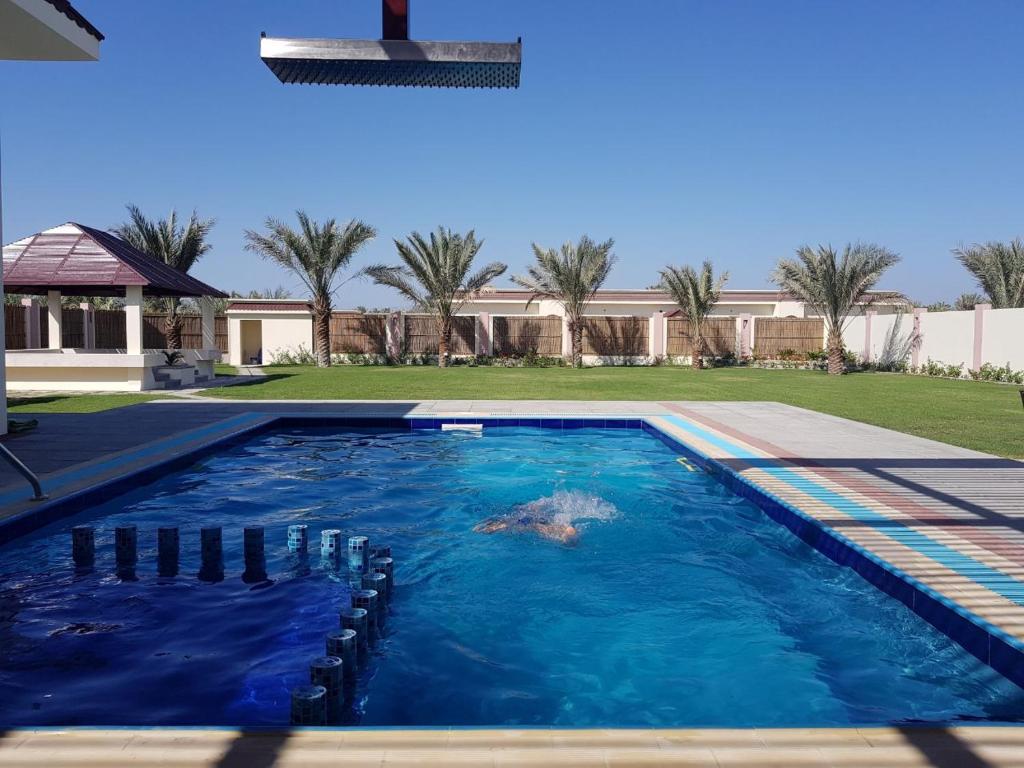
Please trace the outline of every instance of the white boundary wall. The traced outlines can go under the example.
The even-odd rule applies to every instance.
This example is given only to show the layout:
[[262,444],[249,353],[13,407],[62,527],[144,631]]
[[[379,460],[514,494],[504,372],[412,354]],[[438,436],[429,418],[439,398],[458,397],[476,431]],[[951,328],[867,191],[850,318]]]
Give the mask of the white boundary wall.
[[[1009,364],[1013,370],[1024,370],[1024,308],[992,310],[988,305],[979,305],[975,310],[940,312],[930,312],[920,309],[903,314],[898,335],[905,337],[912,333],[916,327],[922,338],[919,345],[910,363],[920,365],[929,359],[947,364],[963,364],[965,370],[976,370],[986,363],[1001,367]],[[870,362],[877,361],[883,350],[888,334],[898,315],[873,315],[869,313],[851,319],[844,331],[844,340],[847,347],[861,359]]]

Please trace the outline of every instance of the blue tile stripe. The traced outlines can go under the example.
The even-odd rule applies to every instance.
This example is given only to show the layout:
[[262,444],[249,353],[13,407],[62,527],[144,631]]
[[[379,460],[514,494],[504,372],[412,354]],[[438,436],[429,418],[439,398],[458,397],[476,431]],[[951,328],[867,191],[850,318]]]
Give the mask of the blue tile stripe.
[[[1018,605],[1024,606],[1024,583],[990,566],[933,539],[925,534],[911,528],[901,521],[889,517],[834,491],[787,467],[757,467],[767,474],[859,521],[972,581],[982,585]],[[739,459],[762,459],[760,455],[715,435],[677,416],[663,416],[672,424]]]

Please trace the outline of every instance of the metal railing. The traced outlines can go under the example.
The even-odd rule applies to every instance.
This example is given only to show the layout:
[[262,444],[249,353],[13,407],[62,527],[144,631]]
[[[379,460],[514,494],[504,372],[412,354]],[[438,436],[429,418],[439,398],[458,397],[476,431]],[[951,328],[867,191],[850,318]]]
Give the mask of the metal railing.
[[31,470],[5,446],[0,443],[0,457],[4,458],[8,463],[32,485],[34,494],[31,500],[38,501],[44,500],[49,497],[43,493],[41,485],[38,476]]

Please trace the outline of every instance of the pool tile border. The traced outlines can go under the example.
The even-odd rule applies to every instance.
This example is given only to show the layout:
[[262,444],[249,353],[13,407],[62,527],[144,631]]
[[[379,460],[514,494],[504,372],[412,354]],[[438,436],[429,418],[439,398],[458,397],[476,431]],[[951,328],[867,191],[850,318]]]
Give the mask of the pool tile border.
[[[524,416],[519,417],[425,416],[382,417],[303,413],[244,414],[167,438],[98,462],[94,466],[76,467],[47,479],[48,491],[71,485],[85,473],[113,472],[151,456],[151,462],[108,477],[0,521],[0,546],[112,497],[156,481],[166,474],[186,468],[212,452],[250,440],[253,436],[275,429],[324,426],[395,431],[437,430],[446,424],[480,424],[485,428],[520,427],[562,430],[588,428],[640,430],[655,437],[741,497],[753,502],[775,521],[837,564],[851,568],[876,588],[894,598],[1011,681],[1024,688],[1024,642],[1001,629],[882,558],[781,497],[658,424],[658,418],[671,427],[674,419],[692,420],[680,415],[580,417]],[[734,445],[735,437],[714,434],[723,443]],[[697,428],[714,432],[706,424]],[[780,481],[799,492],[793,484]]]

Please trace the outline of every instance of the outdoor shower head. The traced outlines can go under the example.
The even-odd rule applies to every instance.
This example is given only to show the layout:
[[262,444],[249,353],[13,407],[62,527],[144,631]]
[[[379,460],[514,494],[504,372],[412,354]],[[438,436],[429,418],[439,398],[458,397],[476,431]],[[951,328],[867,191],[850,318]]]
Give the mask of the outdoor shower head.
[[520,39],[513,43],[416,41],[408,39],[408,0],[383,0],[382,38],[378,40],[268,37],[265,33],[261,36],[260,56],[282,83],[459,88],[519,88],[522,44]]

